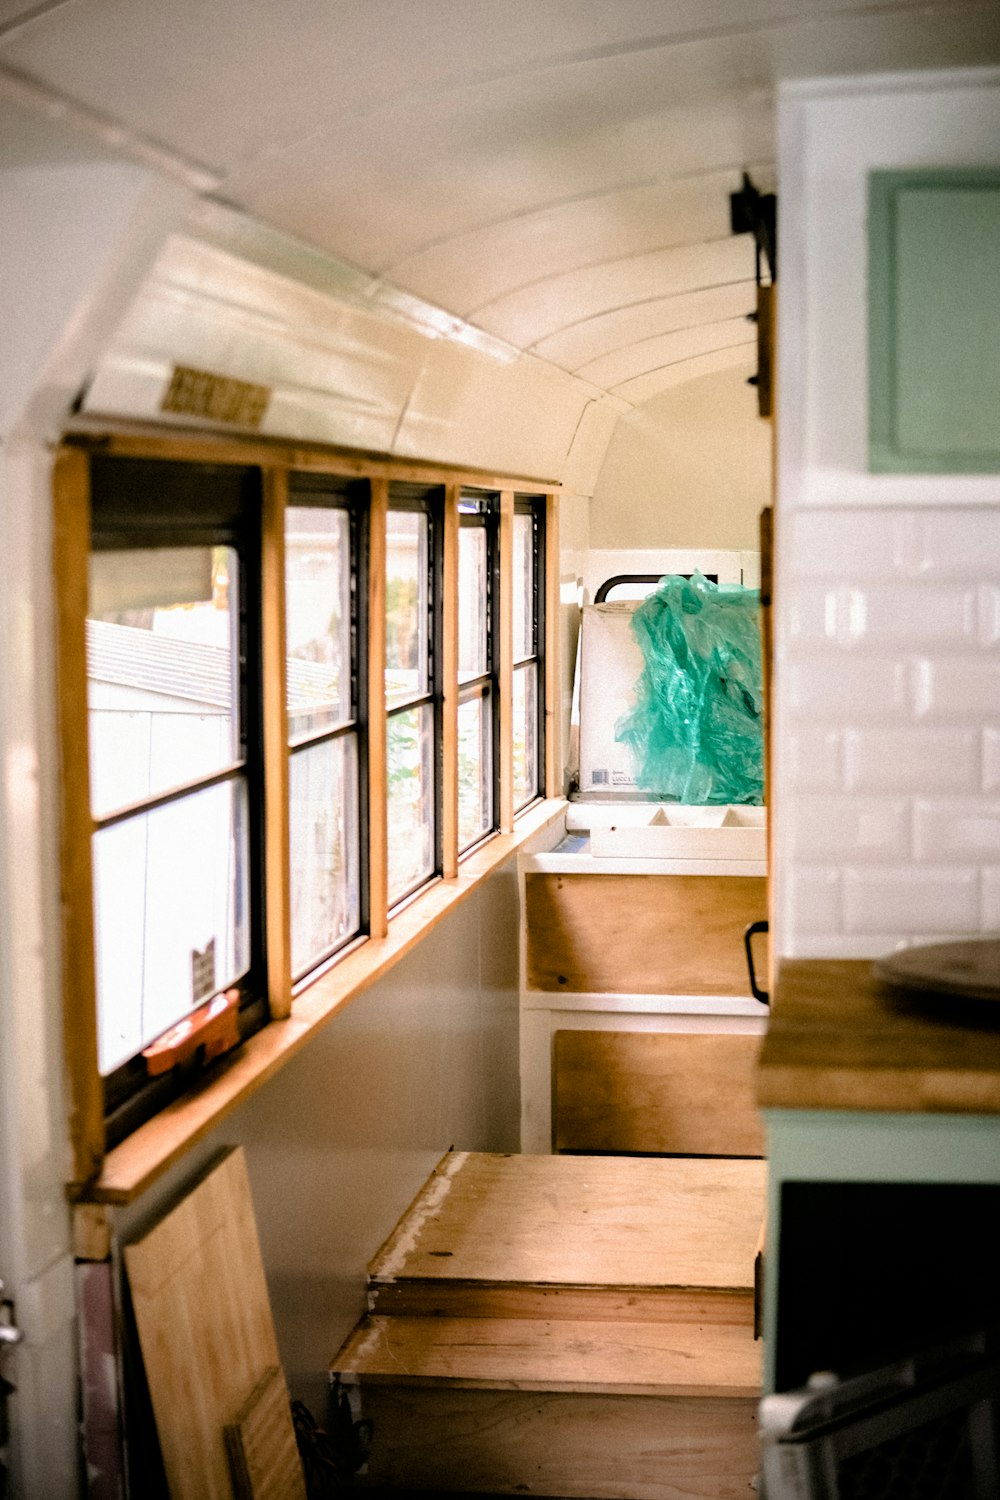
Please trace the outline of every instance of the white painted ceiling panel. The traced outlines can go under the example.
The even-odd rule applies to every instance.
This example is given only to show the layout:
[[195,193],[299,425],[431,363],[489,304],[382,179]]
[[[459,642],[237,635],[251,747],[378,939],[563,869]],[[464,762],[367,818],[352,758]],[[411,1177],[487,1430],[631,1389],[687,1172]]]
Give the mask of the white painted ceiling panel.
[[596,393],[582,383],[571,380],[540,361],[525,359],[504,366],[462,346],[441,342],[424,365],[396,437],[394,452],[415,457],[433,454],[441,461],[489,468],[547,479],[561,477],[581,415]]
[[[733,169],[610,191],[523,215],[438,241],[424,250],[388,268],[385,274],[396,283],[431,301],[447,302],[465,317],[502,294],[551,275],[645,251],[724,237],[729,234],[729,194],[740,189],[742,172]],[[773,190],[769,165],[756,163],[749,168],[761,190]]]
[[534,353],[572,372],[578,372],[607,353],[615,354],[633,344],[667,333],[737,317],[745,317],[754,310],[756,303],[756,281],[748,278],[696,291],[641,301],[636,304],[587,317],[536,343]]
[[677,364],[715,350],[739,346],[748,349],[756,344],[756,330],[742,318],[704,323],[639,341],[593,361],[577,373],[598,386],[619,394],[623,385],[639,376]]
[[744,368],[748,377],[756,367],[756,353],[755,348],[737,345],[695,355],[681,362],[665,365],[659,369],[640,376],[617,387],[615,394],[633,406],[641,406],[668,390],[702,376],[737,367]]
[[[41,111],[124,152],[202,182],[210,200],[185,250],[192,270],[197,236],[225,251],[230,209],[284,232],[257,252],[232,247],[229,262],[203,262],[192,285],[165,260],[115,343],[118,375],[104,368],[95,387],[122,402],[182,350],[247,378],[273,378],[280,420],[350,432],[359,443],[490,465],[462,444],[460,421],[489,449],[488,417],[509,428],[501,445],[563,462],[586,403],[610,388],[630,403],[745,355],[735,322],[753,305],[754,253],[750,238],[729,235],[728,198],[748,168],[763,191],[772,187],[774,86],[780,78],[1000,62],[1000,2],[990,0],[469,0],[0,0],[0,88],[32,94]],[[551,407],[550,430],[525,411],[537,399]]]
[[752,279],[754,272],[754,248],[748,235],[656,251],[540,280],[475,311],[474,322],[521,348],[531,348],[568,325],[613,309],[628,307],[663,294],[666,288],[676,293]]

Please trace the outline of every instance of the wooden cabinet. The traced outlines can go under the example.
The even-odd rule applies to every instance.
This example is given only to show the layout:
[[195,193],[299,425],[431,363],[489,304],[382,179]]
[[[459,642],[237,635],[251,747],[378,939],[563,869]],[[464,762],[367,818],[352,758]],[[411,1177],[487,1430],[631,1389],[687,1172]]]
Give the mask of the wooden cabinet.
[[761,1050],[757,1089],[768,1133],[769,1184],[765,1295],[765,1390],[797,1387],[816,1369],[832,1368],[844,1376],[936,1343],[975,1324],[1000,1323],[1000,1285],[994,1271],[1000,1259],[1000,1032],[950,1020],[946,1014],[899,1009],[872,979],[868,961],[800,961],[781,964],[770,1027]]
[[967,473],[1000,471],[1000,362],[996,359],[1000,340],[1000,172],[996,168],[875,171],[869,178],[869,461],[872,472]]
[[[768,1010],[750,996],[743,942],[744,928],[766,912],[766,877],[756,861],[602,860],[585,855],[552,853],[521,857],[523,954],[521,1001],[522,1150],[761,1156],[764,1142],[754,1096],[754,1068]],[[736,873],[714,873],[728,864]]]

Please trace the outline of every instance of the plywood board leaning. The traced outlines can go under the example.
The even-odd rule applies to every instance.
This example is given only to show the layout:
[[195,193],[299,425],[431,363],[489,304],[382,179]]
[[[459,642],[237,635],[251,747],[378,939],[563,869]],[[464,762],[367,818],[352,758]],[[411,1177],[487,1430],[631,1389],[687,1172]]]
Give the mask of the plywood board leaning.
[[268,1369],[280,1365],[243,1150],[230,1150],[184,1198],[142,1238],[124,1249],[125,1261],[149,1389],[172,1500],[234,1500],[224,1433]]
[[267,1370],[244,1407],[224,1430],[236,1500],[306,1500],[305,1484],[292,1421],[287,1388],[282,1372],[276,1365]]
[[761,1157],[764,1153],[763,1125],[755,1103],[756,1059],[760,1044],[758,1036],[722,1033],[704,1034],[561,1030],[554,1035],[553,1102],[554,1144],[556,1150],[651,1152],[685,1155]]

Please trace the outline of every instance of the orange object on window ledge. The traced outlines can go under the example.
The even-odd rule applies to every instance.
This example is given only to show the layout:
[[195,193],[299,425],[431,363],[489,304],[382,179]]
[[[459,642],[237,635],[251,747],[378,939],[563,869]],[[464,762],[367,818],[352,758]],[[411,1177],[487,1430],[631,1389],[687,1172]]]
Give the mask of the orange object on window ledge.
[[161,1036],[141,1053],[149,1076],[159,1076],[190,1060],[201,1050],[206,1063],[232,1049],[240,1042],[238,1025],[239,989],[231,988],[200,1007]]

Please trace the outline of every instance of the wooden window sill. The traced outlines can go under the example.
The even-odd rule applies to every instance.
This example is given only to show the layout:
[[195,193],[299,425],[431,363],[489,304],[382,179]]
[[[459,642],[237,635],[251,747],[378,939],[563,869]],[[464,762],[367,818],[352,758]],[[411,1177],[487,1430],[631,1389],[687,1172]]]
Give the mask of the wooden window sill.
[[490,839],[461,862],[456,877],[436,882],[402,909],[390,922],[386,937],[365,939],[299,994],[287,1019],[273,1020],[228,1058],[219,1061],[205,1081],[159,1113],[106,1155],[99,1177],[87,1184],[70,1184],[69,1193],[72,1201],[127,1205],[139,1197],[163,1173],[290,1060],[340,1010],[394,967],[435,925],[536,834],[542,833],[563,814],[566,803],[561,797],[533,803],[517,820],[515,832]]

